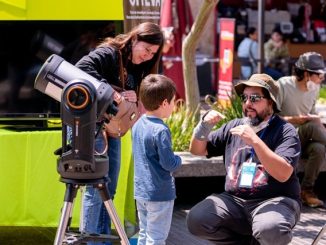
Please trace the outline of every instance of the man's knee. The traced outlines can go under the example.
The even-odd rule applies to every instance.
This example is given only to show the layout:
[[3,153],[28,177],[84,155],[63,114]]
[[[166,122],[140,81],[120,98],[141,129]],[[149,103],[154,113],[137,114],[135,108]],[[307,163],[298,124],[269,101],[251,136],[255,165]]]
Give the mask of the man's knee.
[[202,211],[203,210],[201,210],[195,206],[195,207],[192,208],[187,215],[186,220],[186,222],[189,232],[193,234],[194,235],[201,235],[203,232],[203,224],[205,221],[203,217],[203,215],[201,215]]
[[325,154],[326,150],[325,145],[322,144],[318,142],[312,142],[310,145],[311,151],[310,149],[311,154],[313,154],[323,157],[321,158],[325,158]]
[[306,151],[308,156],[307,155],[308,160],[311,159],[311,162],[309,162],[309,165],[314,164],[319,166],[323,163],[325,159],[326,149],[325,145],[322,144],[318,142],[311,142],[308,146]]
[[272,221],[268,221],[264,222],[261,222],[255,226],[254,224],[253,227],[253,235],[257,240],[261,244],[281,244],[279,245],[291,243],[292,238],[292,230],[290,226],[289,228],[289,225],[279,223]]
[[218,216],[213,214],[210,212],[208,212],[209,206],[213,205],[213,201],[209,199],[206,199],[194,206],[189,212],[186,218],[186,222],[189,232],[193,234],[198,236],[202,236],[209,233],[214,233],[214,231],[218,225],[219,221],[219,220]]

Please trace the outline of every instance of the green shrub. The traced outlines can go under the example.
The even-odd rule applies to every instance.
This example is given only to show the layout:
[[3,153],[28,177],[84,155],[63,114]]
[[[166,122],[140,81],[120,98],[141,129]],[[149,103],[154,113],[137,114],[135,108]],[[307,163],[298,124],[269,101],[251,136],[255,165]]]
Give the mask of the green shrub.
[[173,149],[175,151],[188,151],[190,141],[194,127],[196,126],[198,121],[196,118],[196,112],[198,111],[187,113],[185,104],[183,103],[177,103],[175,111],[172,114],[165,122],[166,122],[170,129],[171,133]]
[[[169,118],[165,121],[169,127],[171,131],[173,150],[176,151],[188,151],[190,142],[194,127],[198,124],[198,120],[196,117],[197,111],[191,113],[187,113],[185,103],[177,103],[176,109]],[[216,102],[208,103],[212,109],[214,109],[220,112],[226,116],[226,118],[220,121],[214,128],[215,129],[219,128],[223,124],[235,118],[242,117],[242,107],[240,98],[234,93],[230,97],[230,106],[225,107],[220,103]],[[199,105],[197,110],[201,109]]]
[[321,86],[320,92],[319,94],[318,103],[322,104],[326,104],[326,86]]
[[326,86],[321,86],[320,92],[319,96],[322,98],[326,99]]

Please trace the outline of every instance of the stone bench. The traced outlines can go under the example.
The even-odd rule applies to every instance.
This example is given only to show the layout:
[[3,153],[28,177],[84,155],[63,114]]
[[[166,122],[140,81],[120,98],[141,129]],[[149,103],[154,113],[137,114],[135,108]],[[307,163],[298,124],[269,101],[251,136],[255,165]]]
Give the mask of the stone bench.
[[[207,158],[204,156],[199,156],[193,155],[189,152],[176,152],[175,154],[179,155],[182,159],[182,167],[172,174],[176,177],[203,177],[220,176],[224,176],[226,174],[222,156],[218,157]],[[303,172],[303,165],[305,161],[304,159],[300,159],[299,165],[298,172]],[[321,171],[326,171],[326,163],[323,163]]]

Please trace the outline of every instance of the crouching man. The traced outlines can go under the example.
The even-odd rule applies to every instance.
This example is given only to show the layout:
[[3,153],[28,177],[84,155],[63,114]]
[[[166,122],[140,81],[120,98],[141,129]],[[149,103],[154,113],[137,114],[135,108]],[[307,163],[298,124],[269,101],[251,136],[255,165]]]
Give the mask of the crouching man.
[[244,117],[230,121],[215,131],[210,131],[216,123],[221,120],[221,114],[213,110],[204,115],[202,119],[194,130],[190,148],[191,153],[198,155],[205,155],[209,157],[223,155],[227,174],[225,184],[225,192],[211,195],[193,207],[187,217],[187,225],[190,233],[218,244],[258,244],[265,245],[276,244],[280,245],[287,244],[292,240],[292,230],[299,219],[301,207],[300,196],[300,184],[295,172],[300,154],[300,141],[294,127],[274,113],[280,112],[276,102],[276,97],[278,93],[278,85],[271,77],[265,74],[253,74],[248,81],[243,81],[235,86],[235,90],[241,98]]

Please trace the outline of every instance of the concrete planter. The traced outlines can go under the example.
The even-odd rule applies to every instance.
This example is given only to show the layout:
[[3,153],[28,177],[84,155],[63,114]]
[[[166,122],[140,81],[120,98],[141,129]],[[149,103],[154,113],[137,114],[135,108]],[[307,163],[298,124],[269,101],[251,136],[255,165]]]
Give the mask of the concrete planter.
[[182,159],[182,167],[172,174],[176,177],[197,177],[220,176],[224,176],[226,172],[225,173],[225,169],[223,161],[223,157],[217,157],[209,158],[209,159],[204,156],[198,156],[194,155],[189,152],[175,152],[175,154],[179,155]]
[[[182,167],[172,174],[175,177],[203,177],[220,176],[224,176],[226,173],[224,165],[222,156],[218,157],[207,158],[204,156],[198,156],[194,155],[189,152],[174,152],[182,158]],[[303,168],[305,163],[306,163],[306,159],[300,159],[298,168],[297,172],[303,172]],[[321,171],[324,172],[326,171],[326,161],[321,167]]]

